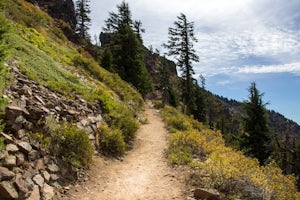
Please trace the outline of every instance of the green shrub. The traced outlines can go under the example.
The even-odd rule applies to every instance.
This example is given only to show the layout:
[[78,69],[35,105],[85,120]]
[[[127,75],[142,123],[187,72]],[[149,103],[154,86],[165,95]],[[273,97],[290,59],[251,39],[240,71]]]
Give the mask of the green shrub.
[[206,142],[205,138],[200,136],[199,132],[190,130],[192,131],[181,132],[177,132],[171,135],[169,141],[169,146],[168,151],[170,160],[172,164],[188,164],[196,157],[202,159],[204,158],[206,154],[202,148],[202,145]]
[[107,155],[114,156],[120,156],[124,154],[126,145],[124,141],[124,138],[120,130],[114,129],[109,128],[107,125],[104,125],[100,127],[100,139],[99,137],[100,150],[101,152]]
[[136,132],[139,127],[139,125],[137,121],[135,119],[132,113],[127,109],[122,106],[118,106],[112,111],[108,114],[107,113],[106,118],[110,126],[116,129],[122,130],[121,131],[124,137],[124,141],[127,143],[130,143],[135,137]]
[[46,124],[52,136],[51,147],[51,153],[57,156],[61,157],[67,162],[76,167],[82,167],[89,166],[92,162],[92,158],[94,151],[93,147],[90,141],[86,132],[82,130],[80,130],[75,126],[71,124],[65,123],[60,126],[56,125],[55,121],[51,118],[48,118]]

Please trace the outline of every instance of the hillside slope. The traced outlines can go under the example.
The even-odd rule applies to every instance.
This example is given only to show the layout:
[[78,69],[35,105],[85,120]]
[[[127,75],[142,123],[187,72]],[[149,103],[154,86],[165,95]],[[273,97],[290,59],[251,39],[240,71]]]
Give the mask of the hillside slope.
[[6,127],[0,126],[0,192],[0,198],[9,199],[39,198],[50,199],[54,194],[54,188],[60,188],[67,181],[73,181],[80,177],[80,169],[90,165],[94,151],[121,156],[134,138],[139,125],[137,118],[143,105],[143,100],[140,94],[128,84],[120,79],[118,75],[107,72],[86,52],[80,47],[69,42],[60,29],[65,26],[69,26],[65,22],[53,19],[33,4],[23,0],[0,1],[0,43],[1,47],[0,54],[0,102],[1,118]]

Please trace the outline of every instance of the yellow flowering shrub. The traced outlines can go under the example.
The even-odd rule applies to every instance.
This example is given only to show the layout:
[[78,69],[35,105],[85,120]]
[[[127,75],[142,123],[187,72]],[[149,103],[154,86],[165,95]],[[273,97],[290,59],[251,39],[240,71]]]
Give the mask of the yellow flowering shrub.
[[274,161],[265,166],[260,166],[257,159],[246,157],[242,152],[234,150],[230,147],[226,147],[220,131],[211,130],[200,123],[182,114],[174,108],[169,107],[165,107],[163,114],[164,119],[169,129],[173,132],[169,138],[169,146],[168,150],[170,161],[174,164],[184,164],[190,166],[196,175],[190,175],[194,179],[200,179],[190,181],[199,185],[200,187],[215,188],[223,192],[226,198],[243,198],[244,192],[242,187],[252,188],[253,195],[260,195],[264,199],[276,199],[280,200],[289,199],[294,200],[300,199],[300,194],[297,190],[295,177],[291,175],[284,175],[281,170]]

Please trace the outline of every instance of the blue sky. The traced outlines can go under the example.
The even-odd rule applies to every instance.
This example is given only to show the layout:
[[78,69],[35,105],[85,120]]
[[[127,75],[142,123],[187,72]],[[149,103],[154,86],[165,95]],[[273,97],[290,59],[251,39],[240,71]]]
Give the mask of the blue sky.
[[[195,79],[202,73],[206,79],[206,88],[216,94],[241,101],[246,100],[248,96],[247,89],[254,80],[259,90],[265,93],[263,100],[270,103],[267,108],[277,111],[300,124],[300,16],[300,0],[184,0],[128,0],[134,19],[141,20],[146,31],[143,35],[144,42],[146,46],[152,45],[154,49],[158,49],[162,53],[166,52],[161,45],[167,41],[168,28],[173,26],[173,23],[181,12],[187,15],[188,20],[195,22],[195,34],[199,41],[195,46],[200,59],[200,63],[194,63]],[[99,34],[110,11],[116,11],[116,6],[122,0],[91,0],[92,14],[92,26],[90,31],[92,35]]]

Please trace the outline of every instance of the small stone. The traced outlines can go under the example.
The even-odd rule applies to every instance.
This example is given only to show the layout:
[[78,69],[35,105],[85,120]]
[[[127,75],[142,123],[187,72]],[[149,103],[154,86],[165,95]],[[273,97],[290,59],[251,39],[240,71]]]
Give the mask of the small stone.
[[24,124],[28,121],[21,115],[19,116],[15,119],[15,123],[20,124]]
[[20,153],[18,153],[17,155],[16,153],[17,162],[17,166],[23,165],[25,161],[25,157],[24,154]]
[[38,186],[36,184],[33,188],[33,190],[30,195],[28,199],[27,197],[27,200],[40,200],[41,198],[40,194],[40,190]]
[[61,111],[63,110],[59,107],[57,106],[56,105],[55,110],[56,110],[60,112]]
[[16,157],[12,155],[9,155],[4,159],[3,166],[8,167],[10,168],[15,167],[17,166],[16,161]]
[[42,174],[46,182],[49,182],[50,181],[50,177],[51,177],[49,173],[47,171],[43,171],[43,173]]
[[55,195],[53,187],[52,187],[45,183],[42,190],[42,195],[44,200],[49,200],[53,199],[54,195]]
[[68,110],[67,112],[71,115],[79,115],[80,113],[74,110]]
[[29,161],[33,161],[39,158],[40,154],[38,151],[34,150],[33,150],[29,152],[28,157]]
[[38,159],[35,163],[34,165],[35,169],[40,170],[45,169],[44,160],[42,159]]
[[1,152],[0,150],[0,160],[1,160],[8,156],[8,152],[6,150],[2,150]]
[[0,165],[0,181],[7,181],[12,179],[15,175],[15,173],[4,167],[1,167]]
[[21,139],[26,136],[26,131],[23,129],[21,129],[17,131],[17,138],[20,139]]
[[50,110],[45,107],[42,106],[41,109],[46,113],[50,113]]
[[36,95],[35,98],[43,105],[45,105],[45,103],[40,97]]
[[48,168],[49,171],[54,173],[59,171],[59,167],[54,163],[50,163],[52,164],[49,164],[47,168]]
[[83,119],[80,121],[83,126],[87,126],[88,122],[86,119]]
[[51,174],[50,177],[51,177],[51,181],[57,181],[59,178],[60,177],[56,174]]
[[8,151],[10,153],[14,153],[18,151],[19,150],[17,146],[13,144],[10,144],[6,145],[6,151]]
[[27,154],[32,150],[32,147],[28,142],[20,141],[18,142],[17,143],[17,144],[21,151]]
[[95,140],[95,136],[93,134],[89,134],[89,136],[88,136],[90,140]]
[[44,182],[44,178],[39,174],[38,174],[34,176],[33,179],[33,180],[38,186],[43,187]]
[[4,181],[0,183],[0,199],[17,199],[19,196],[15,188],[10,182]]
[[16,178],[15,183],[19,191],[23,193],[24,194],[26,194],[28,191],[28,189],[27,189],[25,180],[23,179],[21,174],[20,173],[16,175]]
[[200,199],[215,200],[220,200],[220,194],[217,190],[211,189],[199,188],[194,190],[194,196],[196,199]]

